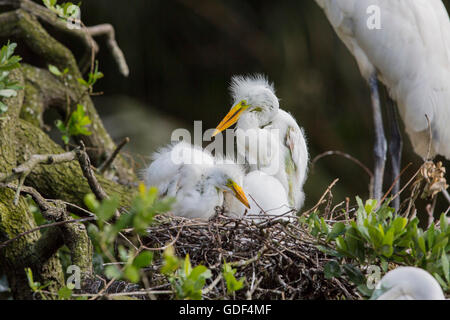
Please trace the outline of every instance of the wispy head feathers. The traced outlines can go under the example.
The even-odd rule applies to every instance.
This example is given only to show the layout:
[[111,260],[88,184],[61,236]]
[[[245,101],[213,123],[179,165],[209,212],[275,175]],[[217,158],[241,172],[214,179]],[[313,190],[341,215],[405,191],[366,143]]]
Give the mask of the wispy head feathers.
[[265,75],[261,74],[255,74],[246,76],[238,75],[232,77],[229,89],[232,96],[235,101],[240,100],[247,96],[252,92],[259,89],[267,89],[271,91],[275,96],[275,91],[273,83],[270,83],[268,79]]

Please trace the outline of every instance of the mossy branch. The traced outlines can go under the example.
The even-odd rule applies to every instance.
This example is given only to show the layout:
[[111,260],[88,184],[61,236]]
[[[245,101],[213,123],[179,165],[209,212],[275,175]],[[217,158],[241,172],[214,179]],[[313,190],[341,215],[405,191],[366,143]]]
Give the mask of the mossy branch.
[[[69,49],[52,37],[48,33],[38,21],[36,17],[23,9],[17,9],[17,10],[0,14],[0,36],[4,37],[17,36],[37,55],[49,64],[53,64],[61,70],[68,69],[68,75],[66,78],[66,90],[71,91],[71,96],[78,97],[77,100],[69,105],[69,110],[64,109],[65,116],[75,110],[76,105],[80,104],[84,106],[87,114],[92,121],[91,130],[92,134],[88,136],[84,135],[77,137],[85,143],[90,157],[94,165],[99,165],[117,148],[104,127],[101,121],[90,97],[86,92],[86,88],[79,83],[78,79],[82,77],[74,56]],[[121,180],[126,181],[131,181],[135,180],[134,174],[130,167],[123,158],[119,156],[115,160],[113,164],[115,171]],[[51,79],[41,72],[43,81]],[[53,83],[60,81],[58,78],[53,77]],[[34,86],[41,81],[34,81]]]

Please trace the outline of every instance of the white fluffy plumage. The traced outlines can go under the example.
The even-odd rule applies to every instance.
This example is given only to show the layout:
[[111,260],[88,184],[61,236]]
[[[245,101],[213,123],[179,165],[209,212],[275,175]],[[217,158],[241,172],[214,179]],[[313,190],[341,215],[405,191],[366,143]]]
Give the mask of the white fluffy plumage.
[[445,300],[443,292],[439,284],[433,276],[426,271],[422,269],[414,267],[399,267],[391,271],[390,271],[379,281],[373,294],[372,299],[385,300]]
[[257,217],[266,216],[270,219],[280,216],[288,218],[293,216],[288,200],[286,191],[280,181],[275,178],[260,171],[253,171],[244,176],[243,188],[249,198],[250,209],[247,208],[234,198],[224,198],[230,202],[226,204],[230,215],[236,217],[242,217],[244,216],[255,221],[261,221],[262,219]]
[[286,190],[290,206],[298,210],[303,206],[304,198],[303,186],[306,178],[309,157],[303,130],[299,126],[293,116],[279,107],[279,101],[275,93],[274,86],[262,75],[254,75],[252,76],[236,76],[232,78],[230,89],[235,106],[244,100],[248,107],[239,118],[236,127],[236,133],[238,152],[245,152],[244,156],[250,164],[251,170],[259,170],[277,178]]
[[[442,0],[315,0],[323,9],[336,32],[355,58],[361,73],[366,80],[376,71],[379,78],[388,89],[392,99],[396,101],[407,132],[411,140],[416,153],[425,158],[428,151],[429,137],[425,115],[429,117],[433,133],[431,156],[438,154],[450,159],[450,94],[450,20]],[[381,29],[368,29],[367,22],[370,16],[367,11],[370,6],[377,6],[380,10]]]
[[161,196],[176,197],[176,202],[171,210],[175,215],[190,218],[195,218],[208,219],[215,214],[215,207],[223,205],[224,191],[234,192],[230,188],[230,180],[241,186],[242,185],[244,173],[240,166],[230,161],[217,161],[207,152],[199,147],[193,146],[184,142],[180,142],[168,146],[153,154],[152,159],[153,161],[145,171],[145,182],[147,186],[153,186],[157,187]]

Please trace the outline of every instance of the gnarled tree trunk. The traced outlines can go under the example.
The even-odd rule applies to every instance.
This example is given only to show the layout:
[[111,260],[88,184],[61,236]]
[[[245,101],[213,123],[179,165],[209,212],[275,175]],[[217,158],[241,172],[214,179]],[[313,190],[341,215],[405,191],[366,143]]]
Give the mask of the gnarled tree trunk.
[[[43,65],[51,64],[57,66],[60,70],[69,69],[64,81],[44,69],[26,64],[10,73],[10,77],[19,82],[23,88],[17,96],[4,101],[8,108],[7,112],[0,116],[0,271],[6,274],[14,296],[19,299],[32,298],[32,294],[24,268],[32,268],[34,280],[44,284],[49,284],[48,290],[55,291],[64,285],[64,273],[56,251],[64,244],[71,250],[72,263],[79,265],[85,277],[92,276],[92,247],[84,225],[80,223],[69,223],[51,227],[42,232],[38,229],[34,218],[24,197],[14,190],[14,186],[20,189],[22,176],[14,173],[14,169],[29,160],[32,155],[53,154],[62,154],[67,151],[50,139],[44,131],[43,113],[49,108],[55,108],[64,120],[79,104],[84,106],[87,114],[92,122],[90,129],[93,135],[76,137],[76,141],[83,140],[93,164],[98,166],[113,152],[116,146],[105,129],[86,90],[76,79],[83,77],[74,57],[68,48],[56,40],[45,30],[39,21],[44,21],[51,27],[75,34],[94,49],[96,45],[89,34],[82,30],[70,30],[49,10],[28,0],[0,0],[0,11],[5,3],[10,10],[0,14],[0,37],[6,38],[13,37],[20,39],[18,46],[26,46],[40,58]],[[29,188],[44,198],[63,200],[51,205],[43,200],[39,206],[45,217],[59,222],[70,219],[64,203],[69,203],[83,207],[83,197],[92,190],[83,175],[79,163],[75,160],[51,164],[40,164],[33,168],[24,181],[24,188]],[[132,189],[128,186],[135,181],[133,170],[119,155],[105,175],[97,175],[98,182],[109,195],[116,194],[120,195],[122,207],[128,207],[132,194]]]

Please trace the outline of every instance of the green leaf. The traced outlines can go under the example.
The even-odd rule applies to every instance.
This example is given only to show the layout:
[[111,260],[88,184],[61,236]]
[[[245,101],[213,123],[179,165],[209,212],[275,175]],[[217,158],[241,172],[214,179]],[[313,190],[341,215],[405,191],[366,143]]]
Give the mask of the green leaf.
[[333,260],[331,261],[329,261],[324,267],[324,274],[326,279],[330,279],[334,277],[340,277],[342,273],[342,271],[340,265],[337,261]]
[[195,281],[198,281],[203,279],[207,279],[211,277],[212,275],[211,271],[206,267],[202,265],[199,265],[192,269],[192,270],[189,275],[189,278]]
[[89,85],[84,79],[80,78],[77,79],[77,80],[80,84],[84,86],[89,87]]
[[152,262],[153,260],[153,253],[149,251],[143,251],[134,259],[133,264],[135,267],[140,268],[148,267]]
[[190,261],[190,259],[189,254],[186,254],[183,266],[183,271],[185,276],[189,276],[190,272],[191,274],[192,267]]
[[161,273],[167,275],[173,274],[180,266],[181,264],[180,260],[174,255],[174,250],[172,246],[171,246],[167,248],[166,248],[163,254],[164,258],[164,263],[161,269]]
[[406,225],[408,220],[406,218],[399,216],[393,220],[391,228],[392,227],[394,231],[394,234],[397,235],[404,231]]
[[86,194],[84,198],[84,202],[90,211],[96,212],[98,209],[100,205],[100,203],[96,198],[94,194],[90,193],[88,194]]
[[65,286],[65,287],[60,288],[58,291],[58,296],[60,299],[67,300],[71,298],[72,294],[72,290]]
[[345,264],[343,267],[344,270],[349,279],[355,284],[357,285],[361,285],[366,283],[366,279],[360,270],[351,264]]
[[383,239],[383,240],[382,244],[385,245],[392,246],[394,241],[394,229],[389,229],[387,233],[385,235]]
[[345,225],[343,222],[338,222],[334,224],[332,229],[327,238],[329,240],[333,240],[337,238],[339,236],[345,233],[346,226]]
[[345,236],[345,240],[347,248],[347,250],[353,257],[357,258],[362,261],[363,259],[364,261],[364,254],[363,245],[358,234],[358,233],[357,229],[353,228],[349,228],[346,233]]
[[430,226],[426,232],[427,237],[427,241],[428,247],[429,249],[433,248],[435,237],[435,228],[434,221]]
[[438,273],[434,272],[436,273],[433,273],[433,275],[435,278],[444,289],[444,290],[449,287],[448,286],[447,284]]
[[243,288],[244,286],[245,277],[240,278],[242,279],[237,280],[235,277],[236,269],[231,268],[230,264],[224,263],[223,268],[223,276],[226,282],[227,288],[228,293],[232,293],[237,291]]
[[316,245],[316,248],[322,252],[328,255],[337,257],[341,257],[341,254],[340,254],[335,250],[325,246],[320,245]]
[[113,196],[109,198],[102,201],[102,202],[95,212],[98,218],[101,220],[107,221],[114,216],[114,214],[118,208],[119,206],[119,199],[117,196]]
[[112,279],[119,280],[122,276],[122,274],[118,268],[114,265],[107,265],[105,269],[105,275],[108,279]]
[[357,286],[357,289],[366,297],[370,297],[372,294],[374,290],[369,289],[366,284],[361,284]]
[[53,65],[49,65],[48,68],[51,73],[57,76],[62,76],[63,74],[57,67]]
[[377,200],[373,199],[368,199],[370,200],[367,200],[365,205],[364,208],[367,214],[368,214],[372,213],[375,208],[376,208],[377,204]]
[[426,250],[425,240],[423,236],[419,236],[417,240],[419,247],[424,254],[426,254],[427,251]]
[[343,252],[347,252],[347,248],[348,249],[345,241],[343,237],[342,236],[338,236],[340,237],[336,238],[337,249],[343,251]]
[[0,101],[0,115],[3,113],[7,112],[8,108],[9,107]]
[[381,254],[388,258],[391,257],[394,251],[394,249],[392,245],[383,244],[381,248]]
[[450,284],[450,274],[449,261],[446,252],[443,252],[442,255],[441,260],[443,272],[445,278]]
[[133,283],[138,283],[140,279],[139,270],[138,268],[133,265],[127,265],[124,270],[124,275],[126,279]]
[[371,241],[374,247],[377,248],[381,246],[382,245],[384,236],[383,235],[379,229],[371,225],[368,226],[368,230],[370,237]]

